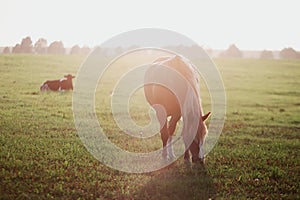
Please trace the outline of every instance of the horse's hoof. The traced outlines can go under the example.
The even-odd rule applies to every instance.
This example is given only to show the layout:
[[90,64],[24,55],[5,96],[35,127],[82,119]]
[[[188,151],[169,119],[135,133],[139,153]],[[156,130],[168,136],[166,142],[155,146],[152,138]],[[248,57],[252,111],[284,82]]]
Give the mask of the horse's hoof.
[[196,157],[192,157],[192,162],[194,163],[198,163],[200,160],[200,158]]
[[185,163],[190,163],[190,161],[191,163],[190,158],[186,157],[188,158],[184,158]]
[[188,167],[189,168],[192,166],[190,160],[184,160],[184,166]]
[[196,158],[192,158],[192,162],[195,163],[203,165],[205,165],[205,159],[203,158],[204,159]]
[[202,165],[205,165],[205,159],[200,159],[200,162],[198,162]]

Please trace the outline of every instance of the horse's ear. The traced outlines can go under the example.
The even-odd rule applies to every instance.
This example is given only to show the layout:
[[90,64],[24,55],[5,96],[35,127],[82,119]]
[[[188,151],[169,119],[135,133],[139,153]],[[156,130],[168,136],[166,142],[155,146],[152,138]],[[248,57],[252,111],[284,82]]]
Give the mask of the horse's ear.
[[210,116],[211,112],[209,112],[203,116],[202,117],[202,121],[204,121]]

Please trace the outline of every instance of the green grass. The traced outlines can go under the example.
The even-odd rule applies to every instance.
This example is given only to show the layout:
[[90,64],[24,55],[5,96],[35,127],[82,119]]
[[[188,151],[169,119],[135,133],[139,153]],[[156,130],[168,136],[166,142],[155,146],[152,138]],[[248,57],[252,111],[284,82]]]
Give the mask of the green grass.
[[[76,74],[85,57],[75,56],[2,55],[0,57],[0,199],[106,199],[206,199],[210,198],[225,199],[299,199],[300,189],[300,139],[300,94],[299,90],[300,80],[300,62],[288,60],[221,59],[214,60],[220,71],[225,85],[227,98],[227,112],[225,126],[216,146],[206,157],[206,167],[185,165],[182,158],[167,168],[146,174],[130,174],[110,169],[95,159],[85,148],[77,135],[74,123],[72,109],[72,92],[58,93],[39,93],[39,85],[47,79],[56,79],[67,73]],[[143,141],[125,136],[113,122],[107,106],[109,101],[110,83],[104,83],[103,91],[97,90],[96,112],[111,140],[127,150],[139,152],[160,148],[161,144],[159,136]],[[130,111],[139,124],[146,124],[149,120],[145,101],[137,94],[132,100]],[[210,107],[209,95],[203,90],[204,110],[208,111]]]

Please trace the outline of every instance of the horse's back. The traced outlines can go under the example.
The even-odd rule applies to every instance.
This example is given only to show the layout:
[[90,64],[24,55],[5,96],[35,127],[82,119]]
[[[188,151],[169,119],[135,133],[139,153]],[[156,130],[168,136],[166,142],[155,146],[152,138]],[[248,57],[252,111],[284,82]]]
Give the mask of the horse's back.
[[180,114],[180,101],[182,102],[186,95],[188,84],[197,92],[197,75],[194,70],[193,66],[186,61],[182,58],[178,56],[174,56],[172,57],[162,57],[156,60],[150,67],[147,71],[145,75],[145,83],[144,90],[146,98],[150,105],[158,104],[163,106],[166,111],[168,116],[175,114]]

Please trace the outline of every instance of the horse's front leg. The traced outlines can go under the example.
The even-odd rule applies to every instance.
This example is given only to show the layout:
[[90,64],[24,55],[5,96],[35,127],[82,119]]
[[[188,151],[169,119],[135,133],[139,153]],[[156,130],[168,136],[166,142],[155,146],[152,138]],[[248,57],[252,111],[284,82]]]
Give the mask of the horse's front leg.
[[199,144],[199,153],[200,163],[201,161],[204,165],[205,161],[204,156],[203,146],[203,142],[200,141]]
[[189,163],[190,161],[190,155],[189,150],[186,146],[185,148],[184,159],[184,161]]
[[185,137],[185,135],[183,135],[184,145],[185,145],[184,160],[185,162],[190,163],[190,146],[187,141]]
[[174,154],[172,141],[173,137],[176,127],[177,123],[181,116],[179,115],[172,115],[170,120],[169,123],[168,128],[169,132],[168,147],[167,145],[168,155],[170,159],[172,159],[176,158],[175,154]]

